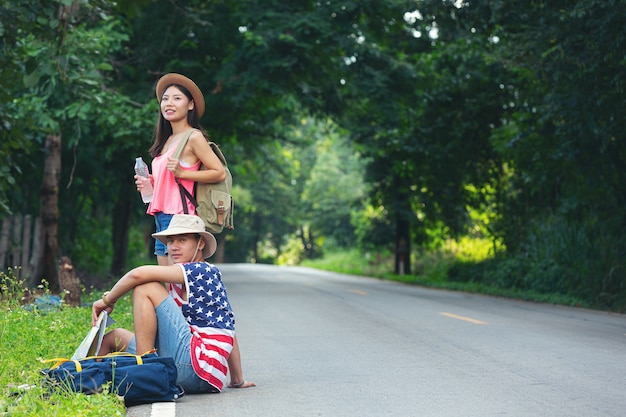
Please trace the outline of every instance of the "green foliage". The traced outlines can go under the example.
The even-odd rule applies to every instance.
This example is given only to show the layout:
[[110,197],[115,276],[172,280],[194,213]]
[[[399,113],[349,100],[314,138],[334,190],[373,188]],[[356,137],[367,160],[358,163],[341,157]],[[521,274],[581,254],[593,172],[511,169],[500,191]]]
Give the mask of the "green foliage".
[[305,252],[301,240],[297,237],[293,235],[283,246],[280,255],[278,255],[272,263],[279,265],[299,265],[303,259],[303,256]]
[[358,247],[364,250],[374,250],[378,248],[391,246],[394,238],[390,232],[390,221],[387,213],[383,206],[374,207],[368,204],[363,210],[351,212],[351,222],[355,229],[354,235]]
[[[32,128],[41,132],[54,133],[67,130],[69,126],[87,120],[99,112],[97,104],[108,102],[108,94],[100,88],[103,82],[103,73],[113,70],[106,57],[100,52],[113,50],[120,47],[122,42],[127,39],[124,33],[119,30],[119,23],[106,16],[101,9],[82,8],[83,15],[72,15],[69,10],[58,20],[54,17],[50,18],[50,22],[54,21],[57,25],[52,32],[53,37],[38,37],[36,33],[29,33],[17,45],[15,53],[21,60],[26,73],[22,82],[25,88],[16,103],[15,109],[24,115],[28,115],[33,118],[34,124]],[[96,15],[99,24],[93,25]]]
[[617,238],[597,219],[589,219],[582,223],[568,222],[557,216],[532,224],[529,240],[516,256],[498,257],[481,262],[460,259],[449,271],[449,280],[463,282],[473,282],[510,290],[534,291],[545,294],[561,294],[595,308],[606,309],[622,312],[626,310],[626,299],[624,294],[625,266],[623,259],[618,256],[625,251],[623,240]]
[[466,262],[456,261],[448,267],[448,280],[446,286],[456,289],[469,289],[476,292],[530,301],[542,302],[588,308],[607,309],[606,305],[588,302],[586,297],[578,297],[565,293],[559,289],[552,291],[531,288],[526,285],[529,271],[529,266],[526,260],[519,258],[508,257],[492,259],[481,262]]
[[[265,245],[278,252],[283,244],[285,237],[295,232],[298,218],[298,200],[303,184],[303,171],[308,169],[307,157],[311,154],[306,151],[309,144],[300,145],[287,143],[283,146],[279,141],[266,144],[262,152],[255,156],[259,167],[253,175],[256,181],[251,178],[243,179],[239,184],[249,181],[252,185],[245,193],[251,198],[237,199],[237,193],[233,194],[236,202],[235,215],[235,230],[232,243],[228,242],[227,250],[229,261],[254,260],[258,262],[260,248]],[[238,178],[234,176],[233,182],[237,184]],[[306,158],[299,158],[302,154]]]
[[314,235],[332,239],[338,245],[348,247],[354,245],[354,228],[350,220],[352,212],[362,209],[366,196],[366,186],[364,182],[364,169],[365,163],[347,140],[346,134],[339,131],[330,121],[325,124],[319,123],[310,132],[317,138],[315,151],[316,157],[315,162],[306,181],[301,198],[301,207],[303,221],[307,222]]
[[523,250],[530,265],[528,286],[539,291],[561,292],[583,299],[588,303],[622,311],[626,308],[626,297],[624,284],[626,280],[626,262],[622,255],[626,250],[622,237],[615,234],[610,225],[595,216],[590,216],[580,221],[572,220],[566,221],[561,217],[555,216],[534,224],[528,240]]
[[[17,189],[23,171],[31,168],[24,165],[24,157],[28,158],[36,145],[32,132],[26,132],[26,128],[33,119],[14,110],[13,101],[20,96],[19,90],[24,72],[23,63],[26,57],[20,55],[20,38],[26,34],[40,34],[50,30],[47,26],[41,25],[36,21],[39,15],[53,15],[58,3],[53,2],[43,3],[25,1],[0,1],[0,76],[0,158],[5,162],[0,170],[0,215],[10,213],[11,209],[9,202],[14,201],[14,193]],[[17,200],[21,200],[18,195]]]
[[442,249],[452,254],[457,259],[464,262],[472,261],[477,262],[493,258],[495,254],[493,245],[491,241],[487,239],[465,236],[457,240],[448,240]]

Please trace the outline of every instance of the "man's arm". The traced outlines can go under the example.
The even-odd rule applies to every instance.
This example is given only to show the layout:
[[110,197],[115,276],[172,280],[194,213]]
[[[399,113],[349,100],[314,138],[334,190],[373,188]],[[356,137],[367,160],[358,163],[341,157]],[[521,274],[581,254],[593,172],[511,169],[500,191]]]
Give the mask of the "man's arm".
[[230,382],[228,386],[231,388],[245,388],[257,386],[254,382],[245,381],[243,374],[241,363],[241,358],[238,343],[236,336],[235,336],[232,350],[230,355],[228,359],[228,363],[230,376]]

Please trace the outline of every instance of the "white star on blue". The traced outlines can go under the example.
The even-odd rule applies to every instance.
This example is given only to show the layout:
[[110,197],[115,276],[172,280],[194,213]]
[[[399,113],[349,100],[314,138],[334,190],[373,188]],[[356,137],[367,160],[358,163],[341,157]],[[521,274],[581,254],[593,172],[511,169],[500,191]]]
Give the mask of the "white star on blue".
[[226,289],[221,279],[221,274],[216,267],[208,263],[191,263],[184,265],[185,273],[187,279],[189,291],[187,304],[182,304],[183,312],[187,320],[191,325],[201,327],[216,327],[230,330],[234,330],[235,321],[233,313],[228,300]]

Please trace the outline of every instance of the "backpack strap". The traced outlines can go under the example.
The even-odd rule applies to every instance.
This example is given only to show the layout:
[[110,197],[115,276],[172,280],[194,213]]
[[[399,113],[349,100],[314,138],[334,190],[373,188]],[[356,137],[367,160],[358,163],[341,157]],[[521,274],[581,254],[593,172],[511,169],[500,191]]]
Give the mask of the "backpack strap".
[[176,177],[176,181],[178,185],[182,203],[183,207],[183,210],[184,214],[189,214],[189,212],[187,204],[187,200],[189,200],[196,209],[198,206],[198,204],[196,200],[190,192],[181,184],[177,178]]
[[[198,208],[198,203],[191,193],[180,183],[179,179],[175,177],[175,180],[178,185],[182,203],[184,214],[189,214],[188,212],[187,199],[193,204],[194,208]],[[173,154],[173,158],[179,159],[182,152],[190,136],[194,130],[193,128],[188,130],[179,142]]]
[[225,158],[219,147],[219,145],[214,142],[210,141],[209,140],[209,144],[211,148],[221,162],[226,168],[227,164],[227,163]]
[[182,152],[190,136],[194,129],[192,128],[193,129],[189,129],[181,139],[178,144],[176,149],[173,155],[174,158],[179,159]]

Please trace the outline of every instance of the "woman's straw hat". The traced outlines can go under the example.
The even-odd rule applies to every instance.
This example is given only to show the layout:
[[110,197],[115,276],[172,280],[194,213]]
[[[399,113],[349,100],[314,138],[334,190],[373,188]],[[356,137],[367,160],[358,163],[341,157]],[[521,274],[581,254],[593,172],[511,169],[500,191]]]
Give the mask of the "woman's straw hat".
[[203,95],[198,86],[189,78],[183,75],[175,73],[170,73],[161,77],[158,81],[155,88],[157,99],[160,101],[166,88],[174,84],[180,85],[186,88],[192,95],[198,117],[199,120],[205,112],[205,103]]

